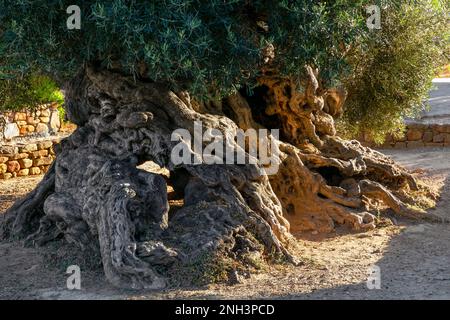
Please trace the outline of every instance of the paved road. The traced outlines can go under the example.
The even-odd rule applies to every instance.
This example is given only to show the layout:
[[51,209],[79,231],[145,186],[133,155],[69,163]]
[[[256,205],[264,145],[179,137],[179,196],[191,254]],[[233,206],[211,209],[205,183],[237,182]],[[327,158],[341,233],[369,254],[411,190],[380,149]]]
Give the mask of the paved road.
[[450,78],[441,78],[439,79],[434,79],[433,83],[436,88],[430,92],[430,97],[429,102],[431,109],[428,111],[424,111],[420,119],[411,120],[406,122],[416,122],[428,124],[450,124]]

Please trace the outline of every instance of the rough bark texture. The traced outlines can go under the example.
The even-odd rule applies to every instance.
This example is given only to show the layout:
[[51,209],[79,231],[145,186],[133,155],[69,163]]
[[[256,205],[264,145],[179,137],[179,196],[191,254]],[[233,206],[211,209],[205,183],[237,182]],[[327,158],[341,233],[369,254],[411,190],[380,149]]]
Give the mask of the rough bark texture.
[[[99,246],[105,273],[110,282],[120,287],[139,288],[160,288],[166,286],[166,280],[156,270],[176,266],[192,265],[219,250],[237,259],[247,254],[282,256],[293,262],[293,258],[285,247],[290,237],[288,222],[283,218],[281,204],[273,192],[267,175],[261,175],[259,165],[180,165],[175,167],[171,161],[171,150],[178,141],[171,141],[172,131],[183,127],[193,133],[194,121],[201,121],[206,128],[216,128],[224,133],[228,145],[237,143],[231,138],[238,128],[234,122],[225,116],[198,113],[194,109],[187,94],[176,94],[157,84],[134,83],[129,79],[113,73],[89,69],[72,81],[66,93],[68,118],[80,127],[57,147],[57,159],[39,186],[24,199],[16,203],[7,213],[3,230],[4,236],[26,237],[26,244],[42,245],[60,236],[85,248],[92,246]],[[172,173],[170,179],[176,191],[184,195],[184,206],[172,216],[168,217],[167,183],[162,176],[135,167],[149,159]]]
[[268,75],[261,78],[259,82],[268,88],[266,103],[266,114],[279,116],[282,127],[282,135],[286,143],[281,143],[282,164],[277,175],[270,177],[271,184],[283,207],[284,216],[289,220],[292,231],[316,230],[320,232],[329,232],[334,230],[335,226],[345,224],[358,231],[375,227],[376,220],[373,213],[378,211],[380,207],[390,208],[397,214],[416,219],[419,218],[440,219],[414,206],[419,202],[411,196],[435,199],[436,195],[431,193],[425,185],[419,184],[409,172],[384,155],[374,150],[364,147],[357,140],[347,141],[336,136],[334,117],[341,115],[346,93],[342,90],[331,89],[325,90],[320,87],[316,72],[307,66],[303,92],[297,89],[293,81]]
[[[187,93],[175,93],[158,84],[137,82],[115,73],[88,69],[73,80],[66,93],[67,116],[80,127],[61,143],[57,151],[57,160],[36,189],[7,212],[2,237],[25,237],[27,244],[42,245],[61,236],[83,248],[95,247],[100,250],[105,273],[110,282],[120,287],[139,288],[162,288],[168,282],[163,271],[192,265],[220,251],[235,261],[243,261],[250,256],[264,258],[275,255],[296,263],[289,250],[291,231],[316,230],[326,232],[332,231],[339,224],[345,224],[358,231],[375,227],[374,201],[379,201],[399,214],[415,217],[425,216],[405,203],[412,201],[408,194],[422,189],[408,172],[380,153],[363,147],[357,141],[345,141],[335,136],[333,116],[341,114],[344,97],[340,90],[322,90],[312,69],[308,67],[304,93],[298,90],[292,81],[266,75],[260,79],[262,97],[259,101],[237,93],[220,102],[202,103],[191,101]],[[234,137],[238,129],[271,127],[269,119],[281,125],[281,139],[268,138],[278,146],[279,171],[273,175],[266,175],[259,164],[223,164],[173,165],[170,152],[178,141],[170,141],[173,130],[184,128],[193,134],[194,121],[202,121],[204,128],[215,128],[221,131],[227,145],[237,146]],[[182,197],[185,205],[170,215],[167,194],[167,180]],[[169,170],[170,178],[166,179],[158,174],[137,169],[137,165],[150,160]],[[199,156],[187,140],[193,156]]]

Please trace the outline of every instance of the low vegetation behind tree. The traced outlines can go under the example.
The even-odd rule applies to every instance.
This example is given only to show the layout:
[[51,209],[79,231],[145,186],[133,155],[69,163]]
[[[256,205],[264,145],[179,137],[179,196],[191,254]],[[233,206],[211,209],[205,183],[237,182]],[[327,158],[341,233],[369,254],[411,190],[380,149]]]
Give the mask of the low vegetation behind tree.
[[349,52],[347,59],[352,71],[341,79],[348,92],[343,119],[340,124],[340,131],[348,137],[358,137],[362,133],[368,134],[377,142],[381,144],[389,133],[395,136],[402,135],[404,127],[404,117],[417,117],[426,107],[426,100],[432,85],[431,80],[436,76],[436,72],[450,59],[448,1],[429,1],[402,1],[382,7],[381,16],[381,29],[372,31],[353,44]]

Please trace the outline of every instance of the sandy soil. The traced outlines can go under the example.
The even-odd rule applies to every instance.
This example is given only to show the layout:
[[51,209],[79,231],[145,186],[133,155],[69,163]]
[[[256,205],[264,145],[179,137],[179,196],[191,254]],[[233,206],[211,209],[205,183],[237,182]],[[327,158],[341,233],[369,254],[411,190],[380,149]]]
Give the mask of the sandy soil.
[[[325,238],[319,235],[308,234],[299,236],[299,253],[304,259],[305,263],[299,267],[285,266],[272,267],[233,286],[223,284],[200,288],[183,288],[149,292],[134,292],[118,290],[107,284],[101,272],[82,270],[82,290],[67,290],[65,269],[61,267],[70,263],[83,264],[76,256],[70,261],[61,261],[71,247],[56,248],[51,246],[39,249],[25,248],[18,242],[0,243],[0,299],[168,299],[191,298],[199,299],[222,298],[236,299],[241,298],[322,299],[450,299],[450,226],[446,224],[415,223],[396,219],[395,224],[365,233],[330,235]],[[424,176],[443,186],[442,197],[434,213],[444,216],[450,216],[450,149],[418,149],[414,150],[385,150],[396,160],[413,169],[421,168],[425,170]],[[33,188],[40,178],[29,177],[0,182],[0,213],[10,206],[14,200]],[[379,266],[381,274],[381,289],[367,289],[368,268],[374,265]]]

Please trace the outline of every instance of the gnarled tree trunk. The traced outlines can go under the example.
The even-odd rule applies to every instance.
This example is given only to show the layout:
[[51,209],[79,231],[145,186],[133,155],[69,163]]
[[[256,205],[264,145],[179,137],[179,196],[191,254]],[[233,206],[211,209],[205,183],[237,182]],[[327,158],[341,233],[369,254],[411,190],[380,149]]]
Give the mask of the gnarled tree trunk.
[[[371,212],[373,200],[381,201],[397,213],[413,217],[424,216],[404,203],[413,201],[407,193],[422,188],[408,172],[380,153],[363,147],[357,141],[344,141],[335,136],[333,115],[338,114],[344,99],[337,91],[320,90],[315,73],[309,67],[305,92],[299,92],[291,81],[266,75],[260,79],[260,100],[237,93],[217,103],[199,103],[191,100],[187,93],[174,93],[162,85],[137,81],[113,72],[88,68],[70,83],[66,92],[67,118],[78,125],[78,129],[58,146],[56,161],[35,190],[8,210],[3,228],[3,237],[24,237],[29,245],[42,245],[61,236],[83,248],[95,247],[100,250],[106,278],[116,286],[134,288],[161,288],[167,284],[166,270],[177,269],[198,264],[219,252],[237,262],[277,255],[295,264],[295,259],[289,251],[292,230],[307,230],[332,231],[336,224],[346,224],[355,229],[375,228],[375,217]],[[195,121],[201,121],[205,128],[214,128],[223,133],[225,145],[240,149],[234,138],[239,129],[271,127],[275,122],[281,126],[281,139],[269,136],[266,142],[275,145],[278,152],[273,153],[280,169],[272,175],[266,174],[263,165],[249,161],[245,164],[174,164],[171,159],[172,149],[181,142],[172,140],[173,131],[186,128],[193,136]],[[175,192],[183,197],[184,205],[174,213],[169,214],[167,183],[173,186]],[[150,160],[169,170],[171,177],[165,178],[158,174],[138,169],[138,165]],[[191,148],[191,141],[181,140],[194,157],[201,157],[197,150]],[[247,161],[252,156],[246,152]]]

